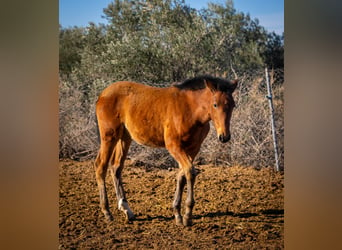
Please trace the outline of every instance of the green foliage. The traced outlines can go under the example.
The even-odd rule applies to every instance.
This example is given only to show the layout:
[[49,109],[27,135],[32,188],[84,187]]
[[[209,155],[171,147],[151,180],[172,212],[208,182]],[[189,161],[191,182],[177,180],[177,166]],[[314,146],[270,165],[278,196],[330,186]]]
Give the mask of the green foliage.
[[158,82],[173,82],[204,73],[222,75],[230,71],[231,64],[240,71],[255,69],[266,64],[275,67],[283,67],[283,47],[282,38],[274,33],[269,34],[258,24],[258,20],[251,20],[250,16],[235,11],[232,1],[227,1],[225,5],[210,3],[207,8],[199,11],[189,7],[182,0],[145,0],[141,1],[123,0],[115,0],[104,9],[104,16],[108,21],[109,25],[98,25],[91,23],[85,28],[60,28],[60,75],[69,75],[73,72],[84,84],[88,84],[95,79],[104,78],[113,80],[128,79],[139,81]]
[[73,68],[78,67],[81,62],[81,58],[79,54],[84,48],[84,29],[76,27],[67,29],[63,28],[62,29],[60,25],[59,38],[59,69],[61,74],[65,74],[67,75],[71,73]]
[[273,32],[267,35],[267,42],[266,49],[264,53],[264,59],[267,66],[274,68],[284,68],[284,34],[281,36],[279,36],[275,33]]

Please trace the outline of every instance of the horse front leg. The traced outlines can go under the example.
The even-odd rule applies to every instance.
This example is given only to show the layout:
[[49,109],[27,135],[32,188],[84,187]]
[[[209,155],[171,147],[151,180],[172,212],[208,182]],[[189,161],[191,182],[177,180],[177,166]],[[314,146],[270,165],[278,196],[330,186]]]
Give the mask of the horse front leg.
[[[192,164],[192,160],[191,156],[186,153],[181,147],[177,146],[179,144],[171,142],[167,144],[167,148],[170,153],[178,163],[180,168],[180,172],[177,178],[177,183],[174,202],[173,203],[174,210],[176,222],[177,225],[192,226],[192,211],[195,203],[194,198],[194,194],[195,172]],[[187,185],[187,197],[185,203],[185,213],[182,220],[180,212],[181,208],[181,200],[183,189],[185,185],[185,181]]]
[[183,222],[181,214],[181,204],[183,191],[186,181],[185,175],[184,174],[182,170],[181,169],[177,177],[177,179],[176,190],[173,205],[174,213],[177,226],[178,225],[183,225]]
[[187,183],[187,197],[185,203],[185,213],[183,219],[183,225],[186,226],[191,226],[192,224],[192,213],[195,202],[194,197],[194,188],[195,178],[196,176],[194,167],[191,165],[192,166],[184,170]]

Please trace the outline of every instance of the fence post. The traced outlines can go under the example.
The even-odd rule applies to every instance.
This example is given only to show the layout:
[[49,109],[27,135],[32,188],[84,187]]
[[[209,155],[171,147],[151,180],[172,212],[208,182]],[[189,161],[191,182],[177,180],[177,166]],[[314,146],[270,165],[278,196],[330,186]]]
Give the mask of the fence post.
[[268,95],[266,97],[268,100],[271,113],[270,117],[271,119],[271,124],[273,140],[274,149],[275,159],[276,166],[275,166],[277,171],[279,171],[278,151],[277,145],[277,141],[275,128],[274,117],[274,112],[272,91],[269,80],[268,69],[269,68],[265,67],[265,72]]

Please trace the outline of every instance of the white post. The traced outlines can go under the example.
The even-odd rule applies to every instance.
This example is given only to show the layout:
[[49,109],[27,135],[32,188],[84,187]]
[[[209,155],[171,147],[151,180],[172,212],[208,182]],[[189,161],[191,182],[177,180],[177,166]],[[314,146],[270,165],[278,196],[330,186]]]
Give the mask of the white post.
[[272,96],[272,90],[270,85],[268,71],[267,67],[265,68],[266,82],[267,86],[268,94],[266,97],[268,100],[271,113],[271,124],[273,140],[275,157],[276,169],[278,172],[279,170],[278,151],[277,145],[277,141],[275,128],[274,119],[274,112]]

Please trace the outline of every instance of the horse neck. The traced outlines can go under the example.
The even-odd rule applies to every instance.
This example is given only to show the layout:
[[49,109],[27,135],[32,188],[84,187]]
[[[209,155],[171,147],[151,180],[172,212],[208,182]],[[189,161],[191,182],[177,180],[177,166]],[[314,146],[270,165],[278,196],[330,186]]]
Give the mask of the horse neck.
[[205,123],[209,122],[211,120],[210,115],[210,110],[211,96],[210,91],[206,88],[204,89],[193,91],[187,91],[187,97],[189,106],[192,110],[193,113],[196,120],[204,124]]

